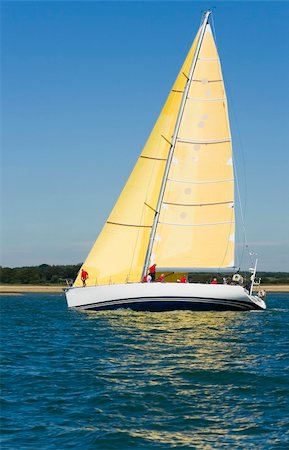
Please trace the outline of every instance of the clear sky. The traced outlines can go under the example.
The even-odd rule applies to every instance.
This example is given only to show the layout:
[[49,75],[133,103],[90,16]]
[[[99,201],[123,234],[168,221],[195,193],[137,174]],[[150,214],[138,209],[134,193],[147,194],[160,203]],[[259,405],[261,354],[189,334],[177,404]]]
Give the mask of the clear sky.
[[[2,266],[11,266],[47,264],[74,264],[84,260],[116,200],[153,126],[200,24],[202,10],[213,7],[214,25],[228,96],[235,157],[244,209],[247,237],[251,250],[258,253],[260,270],[289,271],[289,82],[289,2],[266,2],[180,2],[76,2],[13,2],[2,2],[2,166]],[[237,240],[243,241],[240,229]]]

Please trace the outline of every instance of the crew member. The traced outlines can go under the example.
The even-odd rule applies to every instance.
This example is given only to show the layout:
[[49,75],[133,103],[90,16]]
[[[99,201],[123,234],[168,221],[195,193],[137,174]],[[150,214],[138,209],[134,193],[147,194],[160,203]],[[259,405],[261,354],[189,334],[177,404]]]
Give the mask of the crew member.
[[83,283],[83,287],[87,286],[86,285],[86,281],[89,277],[88,272],[83,269],[82,268],[81,275],[81,279]]
[[149,268],[149,274],[151,277],[153,283],[155,281],[156,271],[156,264],[154,264],[150,267]]

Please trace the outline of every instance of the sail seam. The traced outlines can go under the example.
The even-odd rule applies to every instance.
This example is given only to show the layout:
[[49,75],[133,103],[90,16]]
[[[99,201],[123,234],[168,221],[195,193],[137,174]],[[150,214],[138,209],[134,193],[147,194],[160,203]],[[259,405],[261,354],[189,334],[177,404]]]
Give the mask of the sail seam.
[[162,161],[166,161],[166,158],[160,158],[148,156],[145,156],[141,155],[140,158],[146,159],[157,160]]
[[184,224],[168,222],[159,221],[160,224],[167,225],[177,226],[186,227],[191,227],[208,226],[223,225],[228,224],[232,224],[236,223],[231,221],[215,222],[210,223],[192,224]]
[[212,58],[198,57],[198,61],[218,61],[218,58]]
[[180,180],[176,179],[168,178],[169,181],[178,183],[193,184],[201,184],[218,183],[232,182],[235,180],[233,179],[216,180],[198,181]]
[[226,99],[225,97],[213,98],[203,98],[191,97],[187,97],[187,99],[194,101],[203,101],[212,102],[225,101]]
[[179,206],[208,206],[217,205],[232,204],[233,202],[233,200],[229,201],[217,202],[204,203],[194,204],[177,203],[169,202],[163,202],[163,204]]
[[194,140],[186,138],[178,137],[177,141],[180,142],[184,143],[201,144],[209,144],[224,143],[231,142],[231,139],[229,138],[219,139],[205,140],[207,141],[201,140]]
[[146,225],[130,224],[122,223],[107,221],[107,224],[109,224],[123,226],[131,227],[144,228],[151,228],[151,226],[150,225]]
[[214,79],[210,80],[206,79],[194,79],[191,81],[195,82],[199,82],[205,84],[215,82],[223,82],[223,79]]

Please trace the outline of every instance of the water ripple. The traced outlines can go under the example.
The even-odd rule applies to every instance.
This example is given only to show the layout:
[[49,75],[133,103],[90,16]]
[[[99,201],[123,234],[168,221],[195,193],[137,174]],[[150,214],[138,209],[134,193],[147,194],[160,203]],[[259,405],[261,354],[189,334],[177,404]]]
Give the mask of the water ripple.
[[80,313],[67,309],[64,298],[57,295],[36,294],[18,297],[2,297],[2,358],[1,362],[2,414],[2,449],[75,449],[167,449],[171,448],[196,449],[234,448],[239,449],[289,449],[289,398],[288,315],[289,295],[269,295],[267,311],[257,314],[246,312],[193,312],[139,313],[123,310],[94,313]]

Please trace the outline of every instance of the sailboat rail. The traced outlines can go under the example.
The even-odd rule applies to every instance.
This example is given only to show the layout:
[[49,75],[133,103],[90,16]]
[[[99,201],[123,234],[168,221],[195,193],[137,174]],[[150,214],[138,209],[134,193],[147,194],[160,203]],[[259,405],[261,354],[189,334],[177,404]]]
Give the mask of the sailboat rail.
[[[219,267],[210,267],[206,268],[202,267],[167,267],[163,266],[159,267],[158,265],[158,273],[160,272],[181,273],[206,273],[210,274],[215,273],[228,273],[235,272],[239,269],[235,266]],[[198,281],[192,281],[192,283],[198,283]]]
[[[223,273],[229,272],[228,273],[236,272],[240,269],[239,268],[235,266],[221,267],[165,267],[161,266],[163,267],[158,267],[158,272],[163,272],[180,273],[184,272],[191,273],[210,273],[214,272]],[[198,281],[193,281],[193,283],[198,283]]]

